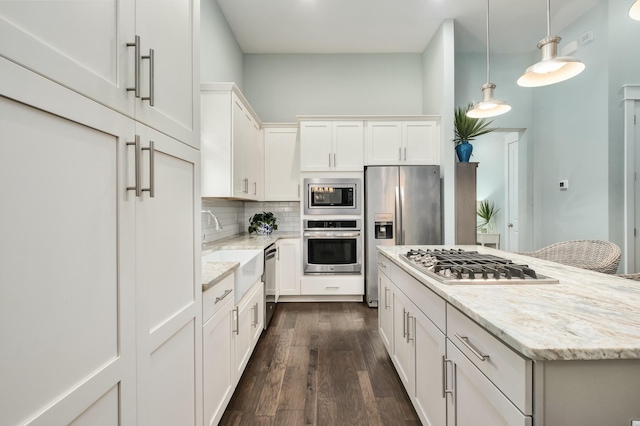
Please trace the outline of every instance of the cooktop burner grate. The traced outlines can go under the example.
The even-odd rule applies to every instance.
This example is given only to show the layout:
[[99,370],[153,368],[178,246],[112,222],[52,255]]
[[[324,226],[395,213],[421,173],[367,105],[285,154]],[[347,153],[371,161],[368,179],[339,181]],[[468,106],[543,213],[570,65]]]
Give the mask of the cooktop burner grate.
[[517,264],[508,259],[489,254],[482,254],[475,251],[466,251],[459,249],[411,249],[405,254],[400,254],[401,258],[415,268],[447,284],[549,284],[558,283],[558,280],[538,274],[527,265]]

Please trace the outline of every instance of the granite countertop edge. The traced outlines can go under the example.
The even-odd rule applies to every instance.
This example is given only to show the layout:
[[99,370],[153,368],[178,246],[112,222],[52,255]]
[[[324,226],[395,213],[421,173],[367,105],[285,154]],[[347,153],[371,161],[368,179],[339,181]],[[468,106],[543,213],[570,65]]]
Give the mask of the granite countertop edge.
[[426,246],[378,246],[379,252],[432,291],[501,340],[517,352],[530,359],[548,361],[565,360],[640,359],[640,286],[632,280],[571,267],[512,253],[479,246],[452,246],[445,247],[471,249],[512,259],[516,263],[527,263],[539,273],[559,279],[559,284],[519,285],[450,285],[441,283],[410,266],[398,256],[410,247],[430,247]]

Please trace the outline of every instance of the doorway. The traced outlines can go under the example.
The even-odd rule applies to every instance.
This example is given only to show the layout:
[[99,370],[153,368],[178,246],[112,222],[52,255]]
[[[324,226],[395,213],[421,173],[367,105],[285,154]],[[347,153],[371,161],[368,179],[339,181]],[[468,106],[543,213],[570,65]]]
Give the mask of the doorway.
[[505,146],[505,217],[506,226],[504,250],[511,251],[519,251],[519,208],[518,210],[519,199],[519,134],[515,131],[504,136]]

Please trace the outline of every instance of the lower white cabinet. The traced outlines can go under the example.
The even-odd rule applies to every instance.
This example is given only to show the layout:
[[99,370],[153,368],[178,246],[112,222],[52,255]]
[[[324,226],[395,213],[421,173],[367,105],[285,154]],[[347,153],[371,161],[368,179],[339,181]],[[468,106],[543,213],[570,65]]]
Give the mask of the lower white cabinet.
[[393,297],[393,346],[392,359],[401,380],[408,394],[412,397],[415,386],[415,340],[409,328],[412,304],[410,300],[398,289],[394,288],[392,293]]
[[448,418],[447,425],[452,426],[531,426],[532,418],[521,413],[491,381],[485,376],[472,363],[451,341],[447,341],[447,355],[451,365],[452,376],[449,381],[452,393],[451,397],[447,398],[448,412]]
[[280,296],[291,295],[300,295],[300,277],[301,261],[300,256],[301,250],[299,238],[288,238],[284,239],[279,239],[276,244],[278,252],[276,266],[276,302]]
[[378,315],[379,333],[382,340],[389,353],[393,353],[391,336],[392,336],[393,319],[392,294],[392,286],[390,280],[385,273],[382,268],[378,267],[378,287],[379,293],[378,298],[379,302],[378,309]]
[[[203,396],[204,422],[205,426],[214,426],[218,424],[234,391],[235,385],[235,378],[233,362],[232,332],[233,324],[232,318],[233,302],[233,274],[203,294]],[[205,314],[207,311],[214,312],[208,319]],[[211,291],[211,297],[207,297]]]
[[235,383],[237,384],[249,360],[253,350],[264,328],[264,284],[259,279],[244,296],[234,309],[233,314],[234,325],[233,332],[233,343],[234,351],[233,366],[235,377]]

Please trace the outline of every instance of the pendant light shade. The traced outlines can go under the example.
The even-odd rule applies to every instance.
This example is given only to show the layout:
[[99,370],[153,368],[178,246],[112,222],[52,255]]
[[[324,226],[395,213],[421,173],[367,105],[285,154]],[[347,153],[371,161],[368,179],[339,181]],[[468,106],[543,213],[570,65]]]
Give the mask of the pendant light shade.
[[537,87],[544,86],[560,82],[571,78],[579,74],[585,69],[585,65],[577,59],[572,57],[557,57],[558,42],[562,41],[560,37],[550,37],[550,0],[547,0],[547,37],[539,42],[537,46],[542,52],[542,60],[528,68],[522,76],[517,81],[518,85],[525,87]]
[[497,116],[505,113],[511,110],[511,106],[505,101],[494,99],[493,95],[496,85],[490,82],[490,60],[489,55],[490,51],[489,28],[489,0],[487,0],[487,56],[486,60],[487,68],[487,82],[482,86],[483,98],[481,102],[477,103],[467,112],[467,116],[474,118],[485,118]]
[[640,0],[636,0],[633,4],[629,10],[629,15],[632,19],[640,21]]

